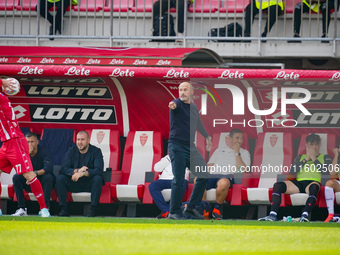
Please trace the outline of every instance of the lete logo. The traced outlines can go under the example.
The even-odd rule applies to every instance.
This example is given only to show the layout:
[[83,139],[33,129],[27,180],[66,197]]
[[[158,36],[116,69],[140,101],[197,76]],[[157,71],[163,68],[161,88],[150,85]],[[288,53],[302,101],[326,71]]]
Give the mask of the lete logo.
[[29,66],[25,66],[23,67],[22,67],[21,71],[17,73],[20,74],[24,75],[31,74],[36,74],[40,75],[43,74],[43,69],[37,68],[39,67],[31,68]]
[[90,70],[88,70],[84,68],[78,69],[76,67],[73,67],[69,68],[69,69],[67,73],[65,73],[65,75],[72,76],[76,75],[77,76],[83,76],[81,75],[89,76],[90,74]]
[[340,79],[340,72],[336,72],[336,74],[335,72],[330,80],[333,81],[339,81]]

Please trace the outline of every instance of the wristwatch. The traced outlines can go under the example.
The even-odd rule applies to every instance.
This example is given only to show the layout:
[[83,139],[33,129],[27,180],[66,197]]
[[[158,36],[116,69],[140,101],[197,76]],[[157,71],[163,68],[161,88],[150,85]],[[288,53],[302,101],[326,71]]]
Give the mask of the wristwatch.
[[239,153],[235,153],[235,156],[241,156],[241,154]]
[[37,175],[35,176],[38,176],[38,172],[36,170],[32,171]]

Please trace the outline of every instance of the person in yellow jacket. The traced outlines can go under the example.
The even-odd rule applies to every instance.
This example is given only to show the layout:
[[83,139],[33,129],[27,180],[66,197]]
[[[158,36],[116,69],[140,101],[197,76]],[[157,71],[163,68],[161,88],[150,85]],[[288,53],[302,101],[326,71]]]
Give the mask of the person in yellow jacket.
[[[253,22],[255,17],[259,12],[260,8],[262,10],[267,10],[268,16],[264,31],[261,36],[262,37],[266,37],[268,32],[270,31],[272,27],[275,23],[278,17],[278,16],[282,14],[284,9],[284,4],[283,0],[262,0],[262,4],[260,7],[260,1],[258,0],[254,0],[246,7],[245,18],[245,29],[244,36],[246,37],[250,37],[251,31],[251,26]],[[269,28],[268,25],[268,20],[269,22]],[[244,42],[248,42],[250,41],[246,41]]]
[[[67,9],[71,4],[73,5],[77,5],[77,0],[40,0],[40,12],[39,10],[40,15],[49,21],[51,25],[49,31],[49,35],[56,35],[57,33],[62,34],[62,20],[65,13]],[[57,10],[56,12],[55,19],[53,16],[49,11],[50,9],[54,7],[55,6]],[[36,11],[38,12],[38,4],[36,7]],[[52,38],[51,36],[50,40],[54,40],[53,36]]]
[[[334,0],[302,0],[304,1],[299,3],[295,6],[294,15],[294,37],[296,38],[300,38],[300,30],[302,19],[302,13],[305,13],[310,11],[310,10],[316,13],[320,11],[322,12],[322,38],[326,38],[330,22],[331,17],[331,10],[335,9],[334,4]],[[301,43],[301,41],[295,40],[296,41],[290,40],[289,43]],[[328,43],[328,41],[321,41],[324,43]]]
[[271,201],[271,210],[268,216],[259,219],[259,221],[277,221],[277,215],[281,201],[281,194],[288,194],[305,193],[309,195],[306,201],[305,207],[299,221],[302,222],[308,222],[308,216],[317,200],[317,196],[320,189],[321,178],[321,174],[329,171],[332,164],[332,158],[327,154],[323,154],[319,152],[321,144],[321,137],[313,132],[306,137],[306,146],[307,150],[306,154],[298,155],[291,166],[290,171],[290,175],[296,176],[296,180],[288,180],[281,182],[276,182],[273,187],[273,191]]

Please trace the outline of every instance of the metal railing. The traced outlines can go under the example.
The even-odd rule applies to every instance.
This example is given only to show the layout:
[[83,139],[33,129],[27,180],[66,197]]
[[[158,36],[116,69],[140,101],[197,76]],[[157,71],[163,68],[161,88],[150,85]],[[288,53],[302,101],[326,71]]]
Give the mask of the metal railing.
[[[280,6],[275,4],[275,9],[267,8],[255,15],[255,22],[251,23],[251,33],[245,33],[247,19],[246,10],[249,3],[251,13],[257,8],[255,0],[215,0],[197,0],[188,5],[186,0],[161,0],[159,8],[165,8],[174,19],[173,29],[178,33],[171,37],[168,30],[167,35],[153,36],[155,13],[154,5],[157,0],[79,0],[77,5],[72,5],[61,18],[60,29],[57,25],[55,11],[58,7],[63,8],[68,0],[52,3],[50,8],[45,7],[44,14],[51,13],[54,21],[52,25],[48,20],[37,14],[41,9],[40,1],[48,0],[0,0],[0,18],[2,26],[0,28],[0,40],[13,39],[35,39],[37,46],[43,40],[51,39],[76,40],[110,40],[110,46],[113,40],[126,41],[143,41],[156,40],[177,41],[207,42],[213,40],[217,41],[221,40],[225,41],[244,42],[254,40],[258,42],[275,41],[296,42],[300,41],[337,42],[340,38],[337,24],[339,14],[337,10],[322,20],[321,5],[326,8],[325,13],[332,6],[338,6],[338,0],[316,0],[312,4],[320,4],[320,12],[316,13],[309,11],[303,13],[304,9],[296,10],[296,6],[301,0],[290,0],[285,2],[285,7],[278,16]],[[213,28],[220,28],[238,22],[243,28],[242,34],[237,34],[235,24],[233,36],[228,35],[228,31],[224,34],[218,33],[216,37],[210,37]],[[296,21],[297,11],[300,11],[301,20],[300,38],[294,36],[294,25]],[[265,31],[263,27],[272,15],[273,10],[275,10],[275,22],[272,28]],[[322,38],[322,25],[330,20],[330,25],[326,32],[327,37]],[[179,4],[184,4],[184,14],[179,13]],[[184,26],[183,33],[178,34],[181,23],[182,18]],[[171,19],[169,14],[167,18],[167,26],[170,27]],[[269,0],[260,0],[259,4],[265,4]],[[158,22],[160,32],[162,29],[162,21]],[[267,33],[266,37],[260,36],[265,32]],[[160,12],[160,19],[165,11]],[[36,12],[35,2],[38,2]]]

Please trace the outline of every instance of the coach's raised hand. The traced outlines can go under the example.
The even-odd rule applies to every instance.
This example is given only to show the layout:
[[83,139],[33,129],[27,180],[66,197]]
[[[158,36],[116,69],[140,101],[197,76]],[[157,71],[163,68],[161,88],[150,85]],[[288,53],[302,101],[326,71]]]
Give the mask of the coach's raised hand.
[[177,108],[177,106],[175,102],[171,101],[168,106],[171,110],[173,110]]

